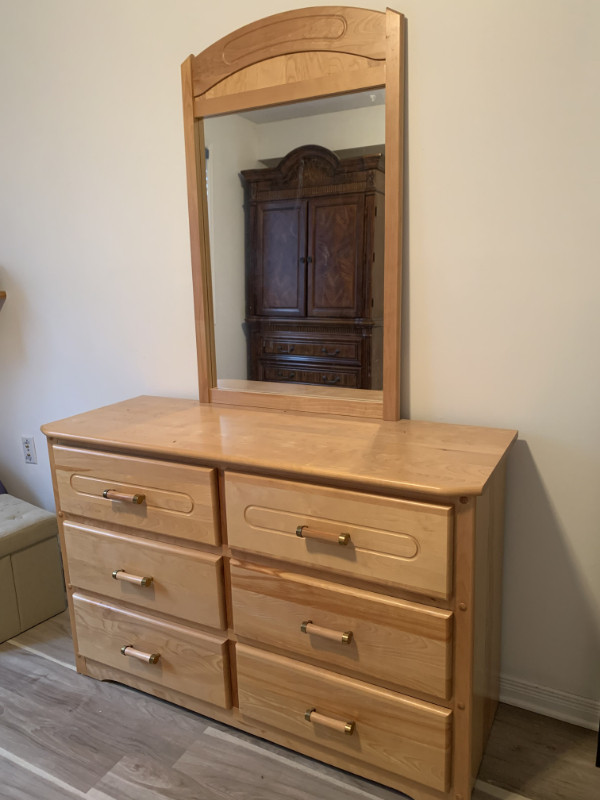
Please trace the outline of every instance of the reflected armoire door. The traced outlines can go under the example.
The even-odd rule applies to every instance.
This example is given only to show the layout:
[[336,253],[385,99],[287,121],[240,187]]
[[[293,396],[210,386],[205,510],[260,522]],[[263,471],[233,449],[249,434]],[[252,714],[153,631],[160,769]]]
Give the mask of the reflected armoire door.
[[254,287],[256,295],[256,314],[263,316],[275,315],[282,316],[304,316],[306,312],[306,201],[288,200],[278,200],[259,204],[256,208],[256,282]]
[[364,195],[354,195],[315,198],[309,201],[308,212],[307,306],[307,317],[327,317],[354,318],[362,316],[362,301],[361,292],[364,255]]

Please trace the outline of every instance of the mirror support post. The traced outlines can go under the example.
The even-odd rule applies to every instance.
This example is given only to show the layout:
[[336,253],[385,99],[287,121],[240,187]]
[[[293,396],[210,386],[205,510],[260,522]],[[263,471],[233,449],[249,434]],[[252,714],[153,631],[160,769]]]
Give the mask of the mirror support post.
[[385,176],[386,188],[385,216],[384,309],[383,378],[383,419],[388,420],[400,420],[401,340],[403,223],[403,168],[404,146],[404,17],[393,10],[387,9],[386,14],[386,150]]
[[196,120],[194,114],[194,101],[192,67],[193,55],[182,64],[182,81],[185,145],[193,287],[198,366],[199,390],[199,399],[201,403],[210,403],[210,389],[216,385],[216,363],[214,346],[211,277],[208,226],[208,207],[206,193],[206,176],[203,119]]

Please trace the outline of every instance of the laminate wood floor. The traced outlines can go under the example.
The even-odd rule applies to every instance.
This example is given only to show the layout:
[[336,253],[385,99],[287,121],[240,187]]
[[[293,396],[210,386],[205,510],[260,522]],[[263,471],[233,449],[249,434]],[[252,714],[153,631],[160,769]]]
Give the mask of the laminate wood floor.
[[[103,683],[76,674],[68,621],[66,612],[0,646],[0,800],[242,800],[402,800],[402,795],[116,683]],[[595,768],[595,733],[508,706],[500,706],[472,800],[598,800],[600,796],[600,769]]]

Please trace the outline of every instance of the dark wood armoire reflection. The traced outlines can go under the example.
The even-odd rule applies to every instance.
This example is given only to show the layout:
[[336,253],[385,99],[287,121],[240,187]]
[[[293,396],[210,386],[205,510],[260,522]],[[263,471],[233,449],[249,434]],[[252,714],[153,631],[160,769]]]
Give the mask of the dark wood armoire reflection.
[[384,235],[384,166],[382,153],[342,158],[324,147],[309,145],[294,149],[274,167],[243,171],[247,230],[246,319],[248,339],[248,376],[250,380],[328,385],[364,389],[381,389],[382,381],[383,253]]

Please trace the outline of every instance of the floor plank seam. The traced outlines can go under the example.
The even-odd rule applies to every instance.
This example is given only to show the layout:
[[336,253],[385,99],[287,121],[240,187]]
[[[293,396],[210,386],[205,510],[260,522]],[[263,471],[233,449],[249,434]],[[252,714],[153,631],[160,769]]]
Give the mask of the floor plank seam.
[[5,749],[0,746],[0,757],[29,772],[68,793],[67,797],[78,798],[84,800],[88,796],[78,789],[67,784],[59,778],[51,774]]
[[[337,786],[348,792],[348,791],[371,800],[376,800],[375,796],[370,792],[355,786],[351,783],[347,783],[332,775],[327,774],[313,768],[301,762],[296,761],[278,753],[273,752],[258,745],[209,726],[205,730],[203,734],[235,744],[280,762],[318,778]],[[398,793],[399,799],[405,795]]]
[[499,800],[529,800],[531,799],[524,796],[483,781],[477,780],[475,784],[475,788],[491,797],[496,798]]
[[50,655],[31,647],[31,646],[22,644],[15,639],[8,639],[4,644],[10,645],[38,656],[44,659],[76,672],[76,666],[58,659]]

